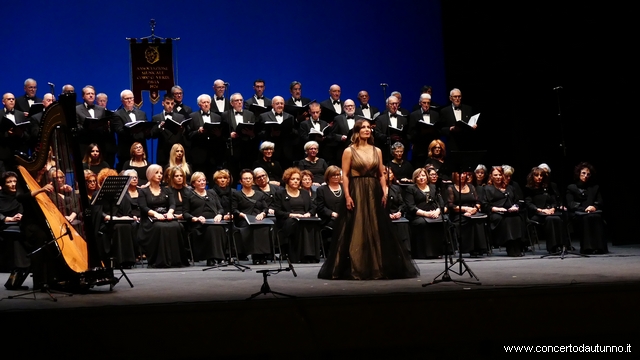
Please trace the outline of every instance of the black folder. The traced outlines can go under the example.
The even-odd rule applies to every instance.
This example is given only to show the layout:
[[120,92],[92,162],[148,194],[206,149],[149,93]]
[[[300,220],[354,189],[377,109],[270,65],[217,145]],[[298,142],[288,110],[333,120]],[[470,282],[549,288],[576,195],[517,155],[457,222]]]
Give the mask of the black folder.
[[125,129],[127,129],[131,135],[139,134],[144,133],[145,138],[151,138],[151,132],[154,127],[158,125],[157,123],[148,121],[135,121],[133,122],[129,122],[124,124]]
[[173,118],[168,118],[170,119],[165,119],[164,124],[164,128],[171,132],[171,133],[176,134],[182,130],[189,124],[192,119],[190,118],[183,119],[180,121],[178,121]]
[[249,106],[249,110],[254,113],[255,117],[258,118],[261,114],[271,110],[273,108],[270,106],[266,106],[268,107],[257,105],[259,104],[252,104]]
[[9,129],[17,128],[26,129],[27,126],[30,125],[30,121],[26,120],[20,123],[16,123],[12,120],[8,118],[5,115],[0,121],[0,132],[5,132],[11,130]]

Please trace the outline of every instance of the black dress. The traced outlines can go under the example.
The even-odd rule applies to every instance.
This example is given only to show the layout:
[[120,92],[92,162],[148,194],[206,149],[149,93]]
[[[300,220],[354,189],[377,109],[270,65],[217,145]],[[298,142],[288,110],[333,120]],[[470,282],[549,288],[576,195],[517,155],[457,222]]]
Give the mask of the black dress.
[[188,262],[184,245],[184,239],[181,225],[176,220],[168,221],[158,221],[148,215],[149,210],[153,210],[162,214],[166,214],[171,209],[175,209],[175,204],[170,189],[166,187],[161,187],[160,195],[154,195],[148,187],[139,190],[139,195],[138,199],[141,211],[141,221],[138,235],[139,243],[146,251],[149,267],[158,267],[156,268],[187,266]]
[[279,162],[272,159],[269,161],[264,161],[264,157],[260,157],[260,159],[255,161],[253,165],[253,169],[260,167],[264,169],[268,176],[271,181],[276,181],[281,182],[282,180],[283,170]]
[[[558,205],[555,196],[546,188],[534,188],[526,187],[525,190],[526,195],[525,200],[529,218],[534,221],[540,224],[544,230],[544,237],[546,240],[546,250],[551,253],[558,251],[558,247],[562,247],[562,244],[571,245],[565,242],[564,231],[563,213],[557,210]],[[543,215],[538,212],[539,209],[556,209],[554,215]]]
[[[115,264],[116,268],[120,263],[124,268],[135,264],[138,245],[137,240],[138,222],[134,221],[114,221],[112,226],[108,229],[107,234],[111,234],[111,248],[110,250],[111,256],[115,258]],[[128,190],[120,204],[112,214],[118,217],[128,216],[132,217],[136,216],[139,218],[140,212],[137,203],[138,198],[131,198]]]
[[[602,198],[598,185],[587,184],[580,182],[578,183],[569,185],[567,189],[567,207],[569,211],[569,216],[573,226],[574,230],[580,239],[581,243],[580,253],[608,253],[608,248],[607,243],[604,237],[604,224],[602,216]],[[595,206],[596,212],[586,213],[585,209],[589,206]]]
[[290,196],[285,189],[281,189],[276,193],[273,205],[275,209],[275,213],[277,220],[277,226],[281,235],[280,240],[280,244],[286,249],[290,259],[293,262],[319,262],[320,256],[320,242],[321,240],[318,227],[319,222],[308,220],[300,220],[296,218],[289,217],[290,214],[302,214],[309,213],[313,216],[315,213],[315,205],[312,201],[309,193],[303,190],[299,190],[299,196],[295,197]]
[[220,188],[216,183],[212,187],[213,190],[217,195],[223,209],[224,213],[223,215],[230,215],[232,212],[232,205],[231,207],[232,199],[232,193],[236,191],[230,187],[232,186],[228,186],[225,188]]
[[368,161],[359,155],[357,149],[352,146],[351,151],[352,155],[349,188],[350,194],[356,205],[352,211],[347,210],[339,214],[338,221],[334,229],[333,242],[330,253],[319,272],[318,277],[325,279],[355,279],[359,280],[374,279],[392,279],[417,277],[420,272],[412,261],[409,254],[397,238],[394,233],[391,221],[385,209],[382,205],[382,190],[379,177],[379,165],[381,160],[374,148],[374,158]]
[[240,235],[240,243],[246,254],[252,254],[252,259],[264,258],[264,254],[271,254],[270,233],[271,224],[267,224],[263,225],[258,222],[250,225],[244,218],[240,217],[239,213],[255,216],[263,212],[267,215],[268,211],[267,204],[270,200],[269,196],[262,192],[254,189],[254,196],[248,196],[241,191],[234,192],[232,198],[232,209],[234,216],[234,224]]
[[83,169],[87,170],[91,170],[93,173],[97,175],[101,170],[106,168],[110,168],[109,164],[105,161],[102,161],[102,162],[96,165],[91,164],[83,162]]
[[489,215],[491,230],[491,235],[493,246],[505,246],[509,256],[522,256],[522,246],[521,242],[523,231],[522,219],[519,212],[512,212],[498,213],[491,210],[494,207],[500,207],[508,209],[517,204],[519,200],[513,187],[509,184],[503,192],[491,184],[484,187],[484,196],[483,211]]
[[224,211],[217,195],[213,190],[207,189],[205,197],[194,192],[184,201],[183,214],[185,220],[188,227],[194,254],[194,260],[213,260],[220,261],[225,259],[226,231],[227,226],[220,224],[203,224],[200,222],[193,222],[192,218],[202,216],[206,219],[212,219],[219,215],[224,215]]
[[424,192],[415,184],[408,186],[405,190],[404,197],[407,210],[407,217],[410,221],[411,235],[411,242],[412,258],[417,259],[436,258],[443,254],[445,228],[442,215],[438,219],[433,219],[417,215],[419,210],[426,211],[434,211],[443,205],[435,201],[436,187],[433,183],[427,186],[428,192]]
[[403,160],[400,164],[395,162],[392,160],[387,163],[387,166],[391,168],[396,179],[400,180],[405,178],[411,180],[413,175],[414,169],[413,165],[409,161]]
[[150,164],[146,161],[145,160],[145,165],[139,167],[131,165],[131,160],[127,160],[123,165],[122,171],[123,169],[123,171],[132,169],[136,171],[138,176],[138,185],[139,187],[145,185],[148,181],[147,177],[146,172]]
[[27,252],[24,246],[23,237],[21,233],[19,224],[5,224],[5,217],[12,217],[19,213],[24,215],[23,207],[17,198],[16,193],[7,192],[0,189],[0,257],[0,268],[11,270],[18,268],[27,269],[30,265],[30,259],[26,256]]
[[465,207],[477,207],[481,204],[474,186],[468,183],[469,191],[466,193],[461,193],[453,185],[448,187],[448,198],[449,216],[453,225],[459,230],[459,251],[463,253],[469,253],[473,255],[487,253],[487,243],[485,233],[485,223],[487,216],[479,212],[472,216],[464,216],[464,212],[458,212],[454,211],[458,206]]
[[394,231],[397,235],[400,241],[409,252],[411,251],[410,225],[408,219],[406,219],[407,208],[404,200],[403,193],[404,192],[401,186],[396,184],[391,184],[389,187],[387,205],[387,211],[389,215],[399,212],[402,214],[400,219],[392,220]]
[[321,158],[316,158],[316,162],[309,162],[306,158],[298,161],[298,168],[301,170],[309,170],[313,175],[313,182],[321,184],[324,182],[324,175],[328,166],[327,162]]

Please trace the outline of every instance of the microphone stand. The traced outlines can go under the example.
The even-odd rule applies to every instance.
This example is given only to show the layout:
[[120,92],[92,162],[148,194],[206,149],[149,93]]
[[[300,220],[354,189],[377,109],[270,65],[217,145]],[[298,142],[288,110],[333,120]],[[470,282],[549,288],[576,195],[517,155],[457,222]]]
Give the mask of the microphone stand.
[[282,293],[271,290],[270,286],[268,282],[268,277],[272,274],[277,274],[284,271],[291,271],[296,278],[297,274],[289,258],[287,256],[287,261],[289,266],[286,268],[282,268],[282,264],[280,261],[280,268],[276,269],[257,270],[256,273],[262,273],[263,277],[263,283],[261,287],[260,291],[253,294],[245,300],[250,300],[262,294],[266,295],[270,293],[276,295],[278,295],[290,298],[296,298],[296,296]]

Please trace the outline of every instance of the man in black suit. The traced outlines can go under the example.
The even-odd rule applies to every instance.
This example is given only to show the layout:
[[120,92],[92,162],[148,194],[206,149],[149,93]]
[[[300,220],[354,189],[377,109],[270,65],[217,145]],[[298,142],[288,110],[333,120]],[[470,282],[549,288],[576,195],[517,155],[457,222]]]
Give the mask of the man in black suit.
[[[270,107],[273,101],[269,98],[264,96],[265,85],[265,81],[261,79],[256,79],[253,84],[254,94],[251,98],[247,99],[244,105],[248,109],[251,104],[255,104],[264,107]],[[233,108],[233,103],[232,106]]]
[[33,79],[29,78],[25,80],[24,85],[25,94],[15,100],[15,109],[24,113],[25,118],[29,117],[28,113],[31,106],[35,103],[41,103],[42,99],[36,96],[37,88],[37,82]]
[[[299,145],[298,132],[294,127],[295,118],[290,114],[284,112],[284,98],[280,96],[275,96],[272,100],[272,110],[261,114],[257,125],[261,140],[273,142],[276,145],[274,149],[273,159],[279,161],[283,169],[289,168],[293,165],[294,157],[294,152],[296,149],[296,145]],[[275,125],[276,122],[280,125]]]
[[[374,140],[376,144],[381,150],[385,164],[391,160],[390,146],[396,142],[402,142],[406,149],[408,146],[408,119],[399,113],[398,110],[400,103],[398,99],[394,96],[390,96],[386,101],[387,106],[387,110],[375,119]],[[394,130],[390,128],[392,127],[400,130]]]
[[286,105],[298,106],[300,107],[305,106],[311,102],[310,98],[302,97],[302,85],[299,81],[294,81],[290,84],[290,88],[291,98],[287,99]]
[[[192,118],[187,136],[191,144],[191,153],[186,155],[188,160],[192,166],[194,171],[202,171],[210,180],[217,166],[221,168],[224,154],[215,154],[216,145],[214,140],[222,137],[222,118],[211,110],[211,97],[206,94],[202,94],[196,99],[200,110],[193,112],[188,116]],[[209,130],[205,130],[205,124],[221,124],[217,127],[217,131]]]
[[360,115],[365,117],[372,120],[374,116],[379,112],[378,108],[369,104],[369,100],[370,98],[368,92],[363,90],[358,93],[359,104],[356,108],[356,115]]
[[93,128],[90,123],[86,121],[87,118],[96,119],[102,119],[107,115],[104,107],[95,104],[95,88],[90,85],[86,85],[82,90],[83,103],[76,106],[76,119],[80,133],[79,142],[82,157],[83,158],[90,143],[97,143],[104,159],[112,168],[115,162],[115,155],[117,152],[117,145],[115,139],[115,135],[111,132],[109,127],[103,128]]
[[171,88],[171,93],[175,103],[173,111],[182,115],[186,118],[188,118],[189,114],[193,112],[191,107],[183,103],[184,94],[183,89],[178,85],[176,85]]
[[40,130],[40,126],[44,113],[47,109],[55,100],[54,96],[50,93],[45,93],[43,97],[42,103],[44,107],[42,111],[31,115],[27,120],[30,121],[30,139],[28,144],[29,150],[33,153],[38,144],[40,140],[39,135]]
[[[440,137],[438,126],[440,121],[439,114],[431,108],[431,96],[424,92],[419,99],[420,108],[410,114],[409,121],[409,140],[412,144],[412,164],[415,168],[424,166],[428,158],[428,147],[431,142]],[[429,124],[434,126],[429,126]]]
[[173,120],[176,123],[181,123],[185,118],[182,114],[174,112],[174,108],[175,102],[171,94],[165,94],[162,102],[163,110],[162,112],[152,117],[152,121],[158,124],[154,129],[152,133],[153,138],[157,138],[156,163],[165,168],[169,163],[170,152],[173,145],[178,143],[185,147],[184,126],[167,126],[166,123]]
[[214,85],[213,87],[215,94],[211,102],[211,109],[214,113],[221,114],[226,111],[232,108],[230,102],[224,95],[228,84],[222,80],[219,79],[214,81]]
[[320,104],[322,107],[334,112],[339,115],[343,113],[343,105],[340,99],[341,93],[341,89],[339,85],[333,84],[329,90],[330,98],[321,102]]
[[146,113],[140,110],[135,107],[134,96],[131,90],[126,89],[121,92],[120,96],[123,107],[116,111],[114,115],[116,116],[111,123],[112,132],[117,133],[117,155],[118,163],[115,170],[121,171],[125,163],[130,160],[130,150],[134,142],[138,142],[142,144],[147,155],[149,154],[146,148],[146,138],[151,135],[144,132],[131,132],[129,128],[125,127],[125,124],[136,121],[147,121],[147,117]]
[[[259,158],[260,154],[258,150],[259,146],[259,140],[256,134],[255,128],[256,120],[254,113],[246,109],[243,109],[243,96],[239,93],[233,93],[230,97],[232,109],[225,112],[222,116],[223,122],[229,123],[231,143],[228,156],[231,160],[229,163],[229,167],[235,179],[239,179],[239,174],[242,169],[251,168],[254,162]],[[240,124],[252,124],[254,125],[243,126]],[[238,125],[242,126],[238,130]]]
[[465,150],[469,150],[473,149],[475,145],[473,144],[477,127],[475,124],[469,127],[462,125],[456,125],[457,120],[468,124],[470,119],[474,114],[472,107],[461,103],[462,95],[459,89],[455,88],[450,91],[450,98],[451,104],[440,109],[439,115],[443,125],[441,133],[448,137],[447,151]]
[[[8,170],[14,170],[14,155],[15,151],[28,152],[28,144],[31,133],[31,128],[22,129],[19,127],[12,127],[0,134],[0,161],[3,161]],[[13,121],[16,125],[27,121],[23,111],[17,110],[15,106],[16,102],[15,96],[11,93],[4,93],[2,101],[4,108],[0,112],[0,119],[5,117],[10,120],[3,119],[3,121]]]
[[327,149],[324,148],[326,137],[318,134],[309,134],[312,128],[320,132],[322,132],[329,124],[325,121],[320,119],[321,111],[320,106],[316,101],[309,105],[310,118],[300,123],[300,129],[299,134],[302,144],[305,144],[309,141],[316,141],[320,145],[318,157],[324,157]]
[[344,113],[335,117],[332,123],[332,127],[333,129],[326,142],[325,147],[328,147],[330,152],[326,155],[325,160],[331,165],[341,166],[342,152],[348,147],[351,142],[352,129],[357,119],[355,102],[351,99],[344,100]]

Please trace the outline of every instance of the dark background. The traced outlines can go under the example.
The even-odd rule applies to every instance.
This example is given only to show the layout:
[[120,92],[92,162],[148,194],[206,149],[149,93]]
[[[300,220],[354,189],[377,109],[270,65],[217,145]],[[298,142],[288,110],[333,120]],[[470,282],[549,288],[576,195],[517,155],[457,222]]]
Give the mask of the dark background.
[[[516,168],[514,179],[524,186],[528,170],[544,161],[551,166],[553,180],[564,186],[573,180],[573,166],[584,160],[594,165],[605,196],[609,234],[614,243],[638,243],[630,236],[632,220],[628,204],[635,203],[633,190],[618,186],[619,176],[611,176],[630,166],[617,163],[615,159],[627,160],[625,145],[616,126],[614,80],[623,72],[619,56],[615,56],[605,34],[616,34],[603,25],[607,16],[603,8],[546,3],[508,5],[469,1],[339,1],[305,2],[286,0],[277,2],[239,1],[232,2],[186,1],[174,3],[143,0],[132,2],[116,0],[105,3],[70,0],[61,5],[55,2],[34,5],[22,2],[4,4],[4,19],[5,37],[0,88],[21,96],[23,80],[30,76],[38,80],[40,97],[49,90],[46,83],[55,82],[57,93],[66,82],[74,85],[79,93],[86,83],[109,95],[109,108],[120,106],[119,91],[130,87],[128,37],[142,37],[150,35],[149,19],[157,20],[156,36],[181,38],[175,46],[177,82],[185,89],[185,102],[195,108],[198,94],[212,94],[213,80],[220,78],[230,83],[230,92],[241,92],[245,98],[251,96],[253,79],[265,79],[267,96],[288,95],[288,84],[294,80],[303,82],[303,96],[320,100],[328,98],[328,87],[334,83],[341,85],[344,99],[356,97],[359,90],[368,90],[373,104],[382,108],[384,98],[380,83],[389,83],[388,94],[395,89],[403,93],[403,106],[410,109],[417,100],[421,85],[433,85],[435,102],[446,105],[450,88],[461,88],[464,102],[482,113],[479,130],[488,151],[485,166],[509,164]],[[143,109],[149,116],[162,110],[159,103],[152,109],[145,93]]]

